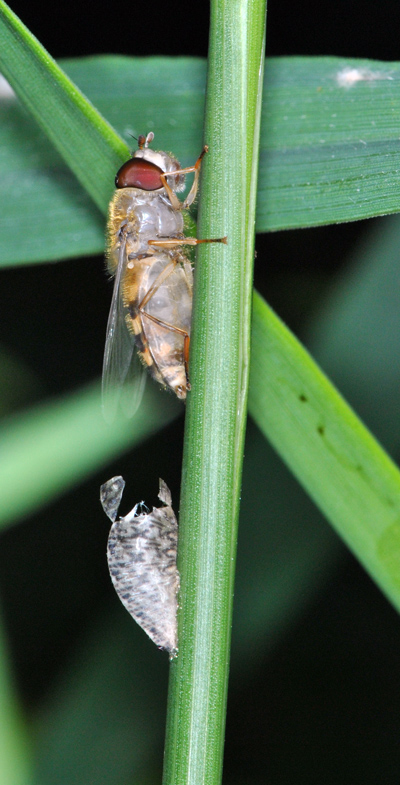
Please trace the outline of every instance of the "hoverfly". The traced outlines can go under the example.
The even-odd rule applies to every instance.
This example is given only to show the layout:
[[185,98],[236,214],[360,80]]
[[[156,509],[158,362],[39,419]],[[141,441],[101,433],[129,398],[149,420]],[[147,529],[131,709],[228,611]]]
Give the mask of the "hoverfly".
[[[109,207],[107,264],[109,272],[116,277],[108,323],[103,368],[103,405],[106,419],[112,420],[122,393],[122,406],[128,415],[132,415],[140,403],[145,377],[143,371],[147,367],[154,379],[184,400],[190,387],[188,371],[193,279],[191,263],[182,249],[184,245],[192,246],[205,242],[226,242],[226,237],[215,240],[199,240],[193,237],[185,237],[183,211],[189,208],[196,196],[202,158],[209,149],[205,146],[193,166],[182,169],[178,161],[167,153],[149,149],[155,134],[151,132],[138,138],[138,148],[130,159],[118,170],[115,181],[116,190]],[[185,175],[192,172],[195,178],[185,201],[180,201],[177,194],[184,189]]]

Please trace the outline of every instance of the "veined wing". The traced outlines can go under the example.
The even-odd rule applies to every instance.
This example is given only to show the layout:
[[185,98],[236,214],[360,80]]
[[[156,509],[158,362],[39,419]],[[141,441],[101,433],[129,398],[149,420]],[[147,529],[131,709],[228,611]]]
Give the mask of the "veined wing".
[[120,407],[127,417],[132,417],[139,405],[142,397],[146,378],[145,370],[138,357],[135,347],[134,335],[130,333],[125,319],[126,311],[123,301],[122,292],[123,280],[127,262],[126,253],[126,240],[124,235],[120,242],[119,256],[107,328],[103,365],[102,388],[103,413],[107,422],[111,423]]

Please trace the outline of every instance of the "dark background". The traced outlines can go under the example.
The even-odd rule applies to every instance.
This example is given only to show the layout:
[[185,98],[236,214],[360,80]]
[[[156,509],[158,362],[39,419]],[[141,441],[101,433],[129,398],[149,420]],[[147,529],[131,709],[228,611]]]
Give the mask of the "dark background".
[[[134,55],[165,54],[206,56],[208,43],[208,4],[194,0],[190,4],[182,2],[135,4],[125,2],[83,5],[76,0],[58,3],[54,11],[40,3],[15,1],[11,7],[55,58],[107,53]],[[384,0],[381,4],[368,0],[362,4],[348,0],[338,0],[334,3],[324,3],[317,0],[309,0],[306,5],[298,0],[284,0],[268,3],[267,32],[267,52],[270,56],[307,54],[373,58],[384,60],[398,60],[398,34],[400,19],[400,8],[396,0]]]
[[[399,730],[400,628],[398,617],[352,557],[346,554],[309,607],[274,649],[265,653],[252,670],[234,671],[229,698],[225,774],[226,783],[373,783],[398,784],[400,768]],[[76,511],[77,490],[3,536],[3,554],[0,558],[2,590],[16,670],[24,700],[29,707],[38,705],[65,664],[93,615],[109,595],[109,584],[102,558],[108,525],[104,519],[103,541],[96,542],[99,521],[92,521],[93,490],[108,474],[103,472],[79,489],[79,508],[88,530],[68,533],[68,518]],[[1,271],[0,310],[2,314],[1,340],[33,367],[42,383],[38,398],[71,390],[99,375],[110,295],[101,258]],[[13,9],[55,58],[107,53],[134,55],[207,55],[208,7],[203,2],[91,4],[59,2],[55,8],[14,0]],[[272,56],[297,54],[328,55],[400,60],[400,3],[396,2],[307,2],[270,2],[267,29],[267,55]],[[256,284],[279,313],[301,336],[306,312],[311,314],[366,227],[361,223],[282,233],[256,239],[260,258],[265,250],[271,260],[267,268],[256,265]],[[179,485],[179,454],[183,424],[160,433],[145,446],[149,462],[155,459],[160,476],[171,476],[170,455],[172,443],[177,469],[169,483],[176,499]],[[59,538],[64,543],[61,561],[43,584],[34,584],[35,571]],[[61,598],[53,618],[46,617],[49,590],[57,593],[64,560],[66,569],[75,564],[67,598]],[[147,467],[134,464],[137,480],[148,503],[155,503],[154,483],[147,477]],[[15,556],[28,538],[30,547],[15,587]],[[24,303],[16,321],[12,291],[18,292],[18,302]],[[127,457],[119,463],[118,472],[129,471],[131,458]],[[47,314],[43,320],[36,319],[39,312]],[[295,283],[296,297],[290,294]]]

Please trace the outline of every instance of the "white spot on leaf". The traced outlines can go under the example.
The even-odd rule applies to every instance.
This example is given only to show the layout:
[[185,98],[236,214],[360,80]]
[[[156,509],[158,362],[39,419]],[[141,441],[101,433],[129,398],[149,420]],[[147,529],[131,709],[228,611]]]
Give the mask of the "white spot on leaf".
[[388,73],[380,72],[379,71],[375,72],[367,68],[345,67],[339,71],[336,77],[338,83],[340,87],[349,88],[361,81],[373,82],[379,80],[393,80],[393,76]]

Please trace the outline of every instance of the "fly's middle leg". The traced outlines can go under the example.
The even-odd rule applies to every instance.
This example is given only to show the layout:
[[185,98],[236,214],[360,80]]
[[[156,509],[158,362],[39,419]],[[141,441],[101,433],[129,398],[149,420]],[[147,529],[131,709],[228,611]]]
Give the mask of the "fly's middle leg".
[[172,259],[166,266],[163,271],[159,274],[148,290],[146,294],[143,298],[139,304],[138,309],[140,311],[146,306],[155,293],[159,288],[165,281],[174,270],[178,260]]
[[176,247],[182,245],[189,245],[194,246],[205,243],[222,243],[227,244],[227,236],[221,238],[205,239],[200,239],[192,237],[186,237],[182,238],[174,237],[168,237],[162,238],[158,240],[149,240],[147,245],[149,245],[161,248],[171,248]]

